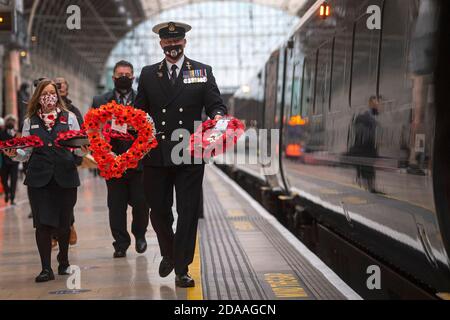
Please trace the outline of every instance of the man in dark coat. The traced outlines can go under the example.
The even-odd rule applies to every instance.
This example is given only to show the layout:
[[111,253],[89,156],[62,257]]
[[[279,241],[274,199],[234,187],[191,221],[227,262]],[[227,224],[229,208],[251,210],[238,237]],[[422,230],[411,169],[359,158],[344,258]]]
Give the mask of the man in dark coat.
[[[158,147],[150,151],[144,160],[144,178],[146,198],[151,210],[150,218],[159,242],[162,259],[159,270],[160,276],[165,277],[175,269],[177,287],[194,287],[195,283],[188,273],[188,266],[192,263],[195,249],[198,217],[200,211],[204,170],[204,164],[193,164],[192,160],[179,162],[182,151],[173,153],[181,140],[185,142],[194,131],[194,122],[202,120],[203,109],[211,119],[219,119],[227,113],[227,109],[223,102],[210,66],[192,60],[183,55],[186,44],[185,35],[192,27],[182,23],[170,22],[157,25],[152,30],[161,37],[160,44],[166,57],[159,63],[143,68],[140,78],[135,106],[148,112],[155,122],[158,141]],[[174,234],[172,227],[174,219],[172,214],[173,192],[175,186],[178,218],[176,231]],[[183,130],[184,134],[180,134],[179,128]]]
[[[69,84],[66,79],[62,77],[57,77],[54,81],[56,84],[60,94],[67,108],[70,112],[74,113],[78,121],[80,129],[84,121],[83,116],[77,107],[73,105],[72,101],[68,98],[69,92]],[[71,225],[70,237],[69,242],[70,245],[75,245],[77,242],[77,235],[74,224],[75,222],[74,218],[74,214],[72,215],[73,219]],[[82,164],[83,158],[81,157],[75,156],[75,162],[78,167]],[[53,239],[52,244],[53,247],[56,246],[56,239]]]
[[[135,248],[138,253],[144,253],[147,248],[147,243],[145,237],[149,220],[149,209],[145,200],[143,180],[143,167],[141,162],[136,169],[130,169],[126,171],[122,178],[107,180],[109,217],[112,234],[115,240],[113,244],[115,249],[114,258],[121,258],[126,256],[126,252],[131,243],[131,239],[127,230],[127,209],[128,205],[132,206],[132,213],[133,217],[132,228],[132,232],[136,239],[136,244]],[[115,84],[115,89],[100,96],[94,97],[92,107],[96,108],[113,101],[123,105],[134,105],[136,96],[136,92],[132,89],[132,85],[134,78],[134,71],[133,67],[129,62],[123,61],[119,61],[114,68],[113,80]],[[127,151],[132,145],[132,141],[127,141],[111,139],[112,151],[116,154],[121,154]],[[114,130],[114,123],[111,128]]]
[[[11,205],[15,205],[15,197],[17,185],[18,175],[18,163],[6,156],[3,156],[3,162],[1,166],[0,172],[2,184],[4,188],[5,198],[5,203],[11,201]],[[0,131],[0,141],[6,141],[15,138],[17,134],[16,127],[17,122],[15,116],[9,114],[5,119],[5,128]]]

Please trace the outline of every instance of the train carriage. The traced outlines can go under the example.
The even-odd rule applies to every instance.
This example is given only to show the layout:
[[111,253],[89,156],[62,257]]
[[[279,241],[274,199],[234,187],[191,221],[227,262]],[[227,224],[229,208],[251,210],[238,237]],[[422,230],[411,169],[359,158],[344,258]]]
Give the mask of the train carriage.
[[[267,143],[277,143],[268,156],[278,167],[278,171],[267,170],[268,159],[259,158],[259,167],[236,163],[234,170],[249,172],[265,183],[264,187],[290,200],[289,208],[301,207],[314,222],[335,233],[376,259],[431,292],[450,292],[450,267],[449,152],[448,141],[449,113],[447,106],[446,77],[448,69],[447,31],[448,7],[445,1],[429,0],[333,0],[326,3],[331,9],[331,15],[324,18],[317,14],[324,1],[318,1],[310,7],[288,40],[271,55],[262,72],[252,82],[251,90],[264,91],[255,99],[240,92],[233,100],[236,115],[250,123],[258,123],[257,128],[280,129],[280,137],[274,140],[267,137]],[[301,223],[288,218],[291,214],[278,204],[275,210],[285,223],[294,223],[290,229],[302,228]],[[378,8],[380,9],[380,28],[376,27]],[[259,136],[259,148],[266,138]],[[259,156],[267,153],[259,150]]]

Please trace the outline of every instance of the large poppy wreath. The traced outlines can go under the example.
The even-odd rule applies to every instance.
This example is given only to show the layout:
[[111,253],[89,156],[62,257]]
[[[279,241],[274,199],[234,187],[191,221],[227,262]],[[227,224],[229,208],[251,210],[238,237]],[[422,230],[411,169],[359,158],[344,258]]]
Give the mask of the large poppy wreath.
[[[120,105],[115,102],[111,102],[96,109],[91,109],[85,116],[84,128],[88,136],[90,143],[90,149],[94,158],[97,163],[101,176],[108,180],[114,178],[119,178],[123,176],[124,172],[128,169],[136,168],[140,160],[153,148],[157,146],[154,127],[152,120],[148,118],[145,112],[129,106]],[[103,128],[113,117],[117,125],[121,126],[125,124],[133,127],[138,133],[137,137],[127,152],[120,155],[115,155],[112,151],[112,147],[108,142],[106,137],[102,134]]]
[[225,152],[234,146],[245,131],[245,125],[237,118],[227,116],[221,119],[228,122],[225,130],[220,130],[216,128],[217,120],[208,120],[202,123],[202,125],[197,128],[196,132],[191,135],[190,140],[189,148],[192,156],[201,159],[207,159],[216,156]]

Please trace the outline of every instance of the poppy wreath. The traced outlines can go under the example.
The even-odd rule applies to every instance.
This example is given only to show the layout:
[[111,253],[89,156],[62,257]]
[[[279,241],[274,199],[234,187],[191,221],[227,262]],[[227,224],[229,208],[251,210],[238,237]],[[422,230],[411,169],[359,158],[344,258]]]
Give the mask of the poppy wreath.
[[[119,178],[123,176],[124,172],[128,169],[136,168],[139,162],[149,151],[157,146],[157,142],[153,123],[147,118],[147,114],[143,111],[129,106],[120,105],[113,101],[113,102],[103,105],[97,109],[91,109],[85,116],[84,128],[88,136],[90,143],[90,149],[94,158],[97,163],[101,176],[108,180],[114,178]],[[103,135],[103,127],[114,118],[117,125],[121,126],[125,124],[131,125],[138,133],[138,134],[132,145],[127,152],[116,156],[112,151],[112,147]]]
[[189,148],[191,155],[197,158],[205,159],[216,156],[223,153],[228,149],[235,145],[245,130],[245,126],[241,121],[236,118],[228,116],[220,120],[228,120],[228,124],[226,130],[222,131],[215,128],[218,120],[208,120],[202,123],[202,125],[198,127],[195,133],[191,135]]
[[68,148],[60,143],[62,142],[67,141],[78,138],[86,138],[86,132],[83,130],[68,130],[70,131],[59,132],[55,141],[55,146],[63,148]]
[[44,144],[42,140],[37,136],[33,135],[28,136],[24,137],[19,137],[3,141],[0,142],[0,149],[17,149],[22,148],[20,149],[42,147]]

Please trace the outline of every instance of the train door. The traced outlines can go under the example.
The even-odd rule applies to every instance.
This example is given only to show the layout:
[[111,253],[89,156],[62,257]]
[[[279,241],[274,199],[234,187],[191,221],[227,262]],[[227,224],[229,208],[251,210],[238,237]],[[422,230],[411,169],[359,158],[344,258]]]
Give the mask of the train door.
[[279,133],[281,118],[280,120],[281,112],[280,104],[282,84],[283,67],[279,68],[284,62],[283,52],[277,49],[271,56],[266,65],[265,79],[264,126],[266,130],[260,133],[259,161],[267,181],[272,188],[281,188],[282,184],[279,167]]

